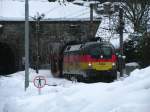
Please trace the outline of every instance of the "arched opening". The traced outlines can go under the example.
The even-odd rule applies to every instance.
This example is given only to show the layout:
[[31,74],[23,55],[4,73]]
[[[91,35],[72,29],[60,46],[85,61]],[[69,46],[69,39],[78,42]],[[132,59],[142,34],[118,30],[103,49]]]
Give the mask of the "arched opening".
[[9,46],[9,45],[4,43],[0,43],[0,75],[5,75],[10,74],[16,71],[15,63],[15,59],[14,54],[12,50]]

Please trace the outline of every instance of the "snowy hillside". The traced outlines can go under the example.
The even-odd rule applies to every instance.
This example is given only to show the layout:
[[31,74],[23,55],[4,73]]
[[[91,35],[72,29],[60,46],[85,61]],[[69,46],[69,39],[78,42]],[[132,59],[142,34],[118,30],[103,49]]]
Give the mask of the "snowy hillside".
[[138,69],[132,72],[130,76],[124,79],[119,80],[112,83],[95,83],[91,84],[79,83],[72,84],[71,82],[64,79],[56,79],[51,76],[49,71],[43,71],[45,70],[40,71],[40,75],[44,75],[47,77],[47,81],[49,85],[58,85],[56,86],[45,86],[42,90],[41,95],[38,95],[38,91],[33,85],[32,81],[36,74],[33,70],[30,70],[30,86],[27,90],[27,92],[24,92],[24,72],[19,72],[11,75],[11,77],[0,77],[0,86],[1,90],[0,95],[0,112],[149,112],[150,102],[150,67],[139,70]]

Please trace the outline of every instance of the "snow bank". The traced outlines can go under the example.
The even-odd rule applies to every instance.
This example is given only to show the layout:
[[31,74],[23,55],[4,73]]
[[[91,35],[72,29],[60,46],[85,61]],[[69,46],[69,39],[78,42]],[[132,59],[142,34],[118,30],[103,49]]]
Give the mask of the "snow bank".
[[[54,78],[50,75],[50,71],[40,71],[40,75],[46,75],[49,85],[54,83],[58,86],[45,86],[42,90],[42,94],[38,95],[37,89],[34,87],[32,82],[30,82],[30,86],[25,93],[24,90],[24,72],[20,72],[16,73],[9,77],[0,77],[0,85],[1,89],[0,96],[0,112],[71,112],[127,112],[149,112],[150,100],[150,67],[143,69],[137,69],[132,72],[130,76],[124,79],[110,83],[100,83],[102,82],[89,84],[81,83],[76,83],[74,84],[64,79],[58,79]],[[34,70],[30,70],[30,81],[36,75]]]
[[136,62],[130,62],[132,63],[127,63],[126,66],[141,66]]

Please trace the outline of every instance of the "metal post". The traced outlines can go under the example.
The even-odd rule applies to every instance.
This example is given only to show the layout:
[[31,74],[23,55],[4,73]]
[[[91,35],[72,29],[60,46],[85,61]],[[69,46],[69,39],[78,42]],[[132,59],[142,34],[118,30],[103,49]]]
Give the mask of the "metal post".
[[119,8],[119,23],[120,27],[119,27],[120,41],[120,56],[121,54],[120,59],[120,76],[123,76],[123,31],[124,27],[123,16],[123,9],[121,8]]
[[38,75],[39,71],[39,20],[40,22],[39,17],[39,13],[37,13],[36,24],[36,54],[37,58],[36,63],[36,72]]
[[93,29],[92,31],[93,27],[93,4],[90,4],[90,37],[88,38],[94,38],[92,37],[93,35]]
[[93,4],[90,4],[90,22],[93,23]]
[[28,19],[29,15],[29,9],[28,0],[25,0],[25,92],[28,87],[29,85],[29,17]]
[[37,56],[36,63],[36,72],[38,75],[39,71],[39,57],[40,59],[39,52],[39,48],[40,44],[39,46],[40,42],[39,34],[40,28],[40,20],[44,18],[45,15],[43,14],[40,15],[38,12],[37,15],[35,18],[33,18],[36,22],[36,58]]

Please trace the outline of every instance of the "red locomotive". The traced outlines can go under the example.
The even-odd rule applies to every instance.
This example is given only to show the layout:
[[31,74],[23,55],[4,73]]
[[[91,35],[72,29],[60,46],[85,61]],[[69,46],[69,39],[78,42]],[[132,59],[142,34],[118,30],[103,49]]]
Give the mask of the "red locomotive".
[[[74,44],[68,44],[63,50],[57,62],[58,65],[54,65],[57,66],[58,69],[57,71],[55,67],[55,73],[54,72],[54,68],[51,68],[53,74],[54,74],[56,74],[56,70],[57,72],[57,76],[60,76],[69,78],[74,77],[78,80],[80,81],[85,80],[105,78],[108,79],[115,79],[117,76],[117,56],[116,56],[114,47],[109,43],[103,42],[84,42],[86,43]],[[53,65],[52,67],[54,67]]]

